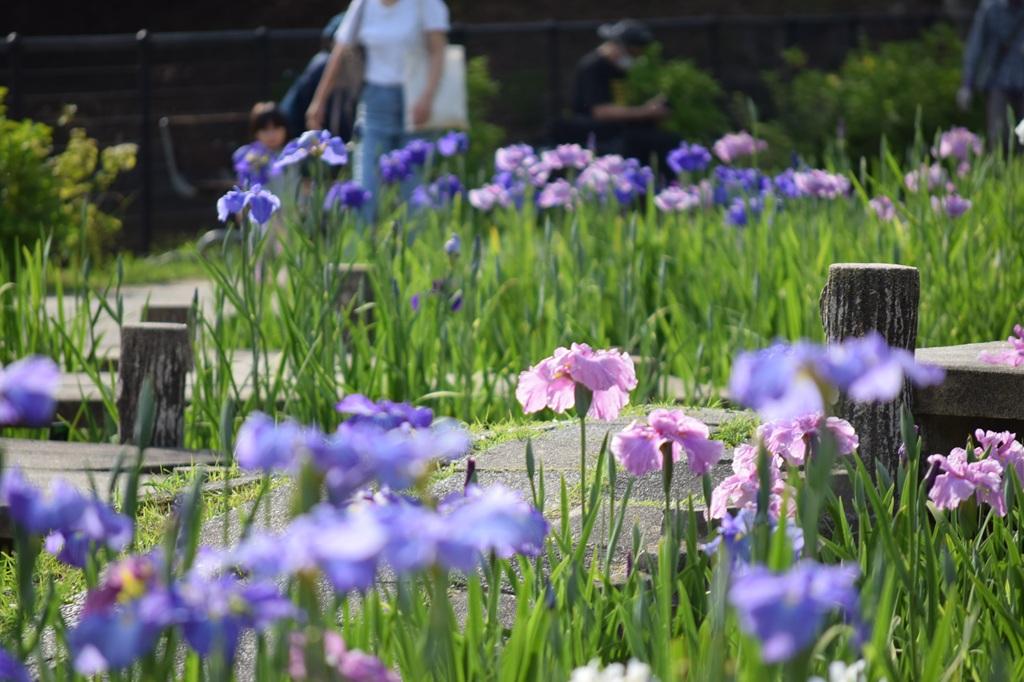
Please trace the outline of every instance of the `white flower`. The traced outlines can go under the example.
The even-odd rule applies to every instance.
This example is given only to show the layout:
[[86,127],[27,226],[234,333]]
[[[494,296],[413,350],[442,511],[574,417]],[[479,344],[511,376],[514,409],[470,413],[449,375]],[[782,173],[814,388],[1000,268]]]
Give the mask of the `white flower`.
[[613,663],[601,670],[599,661],[595,658],[585,666],[577,668],[572,672],[569,682],[657,682],[651,674],[650,666],[634,659],[630,660],[626,666],[621,663]]
[[[860,660],[851,664],[847,664],[842,661],[834,661],[829,665],[828,674],[828,682],[867,682],[866,671],[866,661]],[[826,682],[822,677],[812,677],[807,682]],[[885,682],[884,679],[879,682]]]
[[600,682],[601,678],[600,663],[597,659],[589,661],[588,665],[576,668],[572,673],[569,682]]
[[1024,120],[1022,120],[1015,129],[1015,132],[1020,142],[1020,144],[1024,145]]

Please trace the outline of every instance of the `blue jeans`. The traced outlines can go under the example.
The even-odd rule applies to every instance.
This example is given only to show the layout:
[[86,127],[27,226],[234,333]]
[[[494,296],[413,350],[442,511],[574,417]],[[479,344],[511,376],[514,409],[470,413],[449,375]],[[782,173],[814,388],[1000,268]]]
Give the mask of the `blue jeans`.
[[[383,154],[402,147],[414,136],[405,132],[403,90],[401,85],[388,86],[365,83],[357,110],[354,134],[356,145],[353,171],[355,180],[372,193],[372,199],[364,210],[364,217],[368,220],[375,219],[381,186],[378,159]],[[401,184],[401,197],[408,198],[418,181],[415,176]]]

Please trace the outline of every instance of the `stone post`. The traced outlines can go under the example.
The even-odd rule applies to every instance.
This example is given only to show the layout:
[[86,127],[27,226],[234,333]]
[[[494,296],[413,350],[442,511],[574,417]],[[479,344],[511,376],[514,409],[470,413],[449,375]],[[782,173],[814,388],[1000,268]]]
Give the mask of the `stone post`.
[[187,374],[192,368],[193,360],[189,329],[186,324],[146,323],[122,325],[117,405],[120,425],[120,440],[124,443],[133,442],[139,398],[146,378],[152,378],[154,398],[154,426],[149,445],[157,447],[181,448],[184,444],[184,417]]
[[[325,283],[329,290],[336,291],[334,302],[340,310],[348,312],[348,321],[352,324],[360,323],[371,324],[373,320],[372,310],[367,309],[359,310],[364,305],[374,300],[374,294],[371,279],[371,266],[359,263],[328,264],[325,274]],[[346,339],[350,336],[347,329],[345,333]]]
[[[830,265],[828,278],[819,300],[820,312],[827,342],[838,342],[848,338],[862,336],[874,330],[880,333],[890,346],[914,352],[916,345],[920,283],[919,271],[912,267],[884,264],[841,263]],[[911,390],[906,384],[901,397],[891,403],[857,403],[841,398],[835,409],[837,415],[849,421],[860,436],[860,453],[869,469],[874,472],[879,462],[894,476],[898,462],[898,451],[902,442],[900,423],[902,410],[911,406]]]
[[143,322],[183,324],[191,326],[192,322],[192,304],[149,304],[146,308],[143,317]]

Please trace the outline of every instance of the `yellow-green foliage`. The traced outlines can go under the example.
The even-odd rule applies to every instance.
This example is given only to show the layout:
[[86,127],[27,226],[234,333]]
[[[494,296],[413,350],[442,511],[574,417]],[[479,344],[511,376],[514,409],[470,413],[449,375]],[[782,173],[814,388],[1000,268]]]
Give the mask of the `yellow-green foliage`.
[[[6,91],[0,87],[0,206],[0,252],[9,261],[19,244],[29,244],[41,237],[52,237],[62,256],[67,259],[88,255],[97,260],[102,258],[104,249],[121,229],[121,220],[107,208],[112,201],[109,189],[119,175],[135,167],[136,145],[127,143],[103,148],[81,128],[71,128],[65,150],[54,155],[53,128],[27,119],[18,121],[7,118],[3,101]],[[62,125],[70,120],[73,107],[61,119]]]

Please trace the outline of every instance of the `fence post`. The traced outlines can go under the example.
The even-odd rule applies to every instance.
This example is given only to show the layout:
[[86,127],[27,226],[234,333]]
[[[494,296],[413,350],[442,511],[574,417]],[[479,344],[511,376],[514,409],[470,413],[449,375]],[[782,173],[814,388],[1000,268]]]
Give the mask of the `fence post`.
[[547,21],[546,31],[547,37],[547,51],[548,71],[547,86],[549,90],[547,100],[549,125],[553,124],[560,117],[562,109],[560,59],[560,40],[561,34],[559,22],[553,19]]
[[[916,268],[898,265],[843,263],[832,264],[819,302],[821,318],[827,342],[831,343],[877,331],[891,347],[915,351],[920,290],[920,275]],[[860,453],[870,471],[874,472],[880,465],[886,467],[891,475],[896,473],[901,442],[901,411],[911,406],[911,390],[905,382],[902,396],[890,403],[857,403],[841,398],[836,407],[836,414],[852,423],[860,439]]]
[[150,446],[179,448],[184,446],[184,415],[186,400],[187,373],[191,370],[193,362],[190,336],[188,326],[184,324],[156,323],[124,324],[121,329],[121,353],[119,363],[118,396],[117,400],[120,440],[124,443],[133,441],[138,404],[144,382],[148,378],[152,379],[154,402],[153,432]]
[[138,50],[138,79],[140,107],[139,134],[139,167],[141,187],[141,203],[142,233],[140,243],[141,251],[149,251],[152,237],[152,163],[151,136],[151,41],[147,29],[141,29],[136,35]]
[[6,37],[9,66],[11,74],[10,86],[8,94],[8,106],[10,113],[9,117],[13,120],[23,118],[22,99],[22,82],[21,63],[22,37],[16,32],[11,32]]

